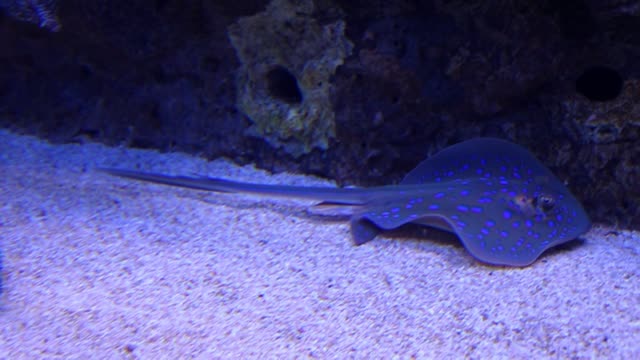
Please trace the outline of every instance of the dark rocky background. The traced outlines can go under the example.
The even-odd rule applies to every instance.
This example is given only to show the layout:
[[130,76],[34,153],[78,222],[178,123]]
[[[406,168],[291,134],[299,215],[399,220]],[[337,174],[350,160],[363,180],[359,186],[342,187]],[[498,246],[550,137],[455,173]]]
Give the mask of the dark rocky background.
[[291,170],[333,178],[344,184],[374,185],[397,181],[421,160],[445,146],[476,136],[498,136],[527,146],[572,188],[595,220],[639,229],[640,217],[640,1],[606,0],[531,1],[517,0],[461,1],[429,0],[275,0],[271,1],[241,0],[0,0],[0,126],[58,142],[97,141],[113,145],[187,152],[210,158],[226,156],[240,163],[255,162],[258,166],[275,171]]

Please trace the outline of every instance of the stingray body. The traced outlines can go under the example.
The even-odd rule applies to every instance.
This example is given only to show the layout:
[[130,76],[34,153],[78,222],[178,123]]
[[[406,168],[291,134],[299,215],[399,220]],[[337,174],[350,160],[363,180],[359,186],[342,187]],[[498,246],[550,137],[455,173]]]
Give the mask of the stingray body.
[[347,206],[352,209],[351,230],[355,244],[362,244],[372,239],[382,230],[394,229],[408,223],[416,223],[451,231],[457,235],[471,255],[483,262],[495,265],[524,266],[531,264],[547,249],[576,238],[590,229],[589,218],[580,204],[561,181],[524,148],[504,140],[489,138],[477,138],[448,147],[421,163],[397,185],[363,188],[337,188],[252,184],[212,178],[179,177],[117,169],[100,169],[113,175],[157,183],[210,191],[311,199],[320,201],[322,205]]

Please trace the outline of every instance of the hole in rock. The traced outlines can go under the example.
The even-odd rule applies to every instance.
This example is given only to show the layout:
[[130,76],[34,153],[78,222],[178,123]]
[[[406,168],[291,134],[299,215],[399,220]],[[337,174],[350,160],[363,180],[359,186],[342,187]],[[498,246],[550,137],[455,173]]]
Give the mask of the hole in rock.
[[624,82],[622,76],[614,69],[604,66],[595,66],[585,70],[578,78],[575,83],[576,91],[592,101],[607,101],[615,99],[622,92],[623,82]]
[[302,94],[299,88],[298,83],[294,75],[289,70],[282,66],[278,65],[267,72],[266,77],[267,85],[267,89],[270,96],[279,100],[292,104],[296,104],[302,102]]

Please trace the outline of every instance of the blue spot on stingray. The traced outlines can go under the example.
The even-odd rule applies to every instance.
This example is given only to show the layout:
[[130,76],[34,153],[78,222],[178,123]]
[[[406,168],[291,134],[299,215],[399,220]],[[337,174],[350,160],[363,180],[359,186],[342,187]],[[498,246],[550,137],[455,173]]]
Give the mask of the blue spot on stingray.
[[507,219],[511,218],[512,214],[509,210],[505,210],[503,213],[503,217],[506,219]]
[[461,190],[459,194],[461,195],[459,196],[465,196],[469,195],[470,191],[469,193],[469,190]]
[[437,204],[431,204],[430,206],[429,204],[429,209],[432,210],[436,210],[440,208],[441,207]]
[[474,206],[473,206],[470,208],[472,212],[477,213],[482,213],[483,209],[482,207]]
[[548,223],[547,223],[549,227],[554,227],[555,225],[556,224],[552,221],[548,221]]
[[413,205],[409,203],[410,204],[406,204],[405,207],[406,209],[410,209],[414,206]]
[[491,220],[487,220],[485,223],[486,226],[488,227],[492,227],[496,225],[495,221]]
[[514,228],[518,228],[520,226],[520,222],[519,221],[515,221],[512,223],[512,227]]
[[462,212],[467,212],[469,210],[468,206],[464,205],[459,205],[458,204],[457,209]]
[[486,197],[480,197],[482,198],[478,198],[477,202],[480,203],[490,203],[494,200],[493,199]]
[[433,194],[434,198],[438,199],[444,197],[445,195],[445,193],[441,192],[437,192],[439,193],[435,193],[434,196]]
[[396,213],[400,211],[400,209],[396,207],[394,208],[393,209],[392,207],[391,212]]

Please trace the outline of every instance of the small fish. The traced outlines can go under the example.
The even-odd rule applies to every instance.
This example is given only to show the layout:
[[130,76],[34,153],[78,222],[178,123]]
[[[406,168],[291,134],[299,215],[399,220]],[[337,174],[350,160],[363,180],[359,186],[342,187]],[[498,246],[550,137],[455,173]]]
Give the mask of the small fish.
[[477,138],[448,147],[421,163],[404,177],[400,184],[367,188],[338,188],[253,184],[214,178],[177,177],[118,169],[99,169],[113,175],[157,183],[209,191],[311,199],[321,201],[319,205],[343,206],[352,208],[351,229],[354,242],[358,245],[371,241],[381,230],[395,229],[409,222],[435,227],[455,233],[472,256],[482,262],[494,265],[515,266],[526,266],[531,264],[547,249],[574,239],[590,229],[590,221],[584,209],[561,181],[526,149],[507,141],[491,138]]

